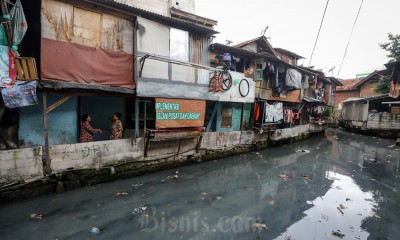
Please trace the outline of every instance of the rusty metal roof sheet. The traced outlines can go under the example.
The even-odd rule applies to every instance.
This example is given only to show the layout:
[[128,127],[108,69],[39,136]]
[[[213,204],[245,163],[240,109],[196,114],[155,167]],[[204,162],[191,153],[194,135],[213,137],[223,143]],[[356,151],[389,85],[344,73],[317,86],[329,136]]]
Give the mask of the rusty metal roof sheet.
[[274,48],[275,51],[281,52],[290,56],[294,57],[298,59],[305,59],[305,58],[295,53],[285,49],[281,48]]
[[274,49],[265,36],[261,36],[250,40],[245,41],[238,44],[233,45],[233,47],[241,48],[253,42],[255,42],[261,40],[262,40],[269,49],[271,54],[272,54],[277,57],[277,55]]
[[183,20],[170,17],[166,16],[153,12],[143,9],[131,6],[111,0],[86,0],[84,1],[98,5],[123,11],[127,14],[135,16],[139,16],[147,19],[157,21],[180,29],[193,31],[201,34],[210,35],[220,33],[205,26],[198,25],[190,21]]

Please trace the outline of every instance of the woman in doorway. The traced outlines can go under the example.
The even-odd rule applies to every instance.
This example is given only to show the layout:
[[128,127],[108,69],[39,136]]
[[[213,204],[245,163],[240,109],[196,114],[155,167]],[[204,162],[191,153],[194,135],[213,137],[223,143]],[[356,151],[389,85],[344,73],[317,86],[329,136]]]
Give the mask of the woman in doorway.
[[117,112],[113,115],[113,120],[114,120],[113,124],[111,126],[111,132],[110,139],[113,140],[118,139],[122,139],[123,128],[122,123],[120,120],[122,114]]
[[82,116],[82,121],[81,125],[79,142],[81,143],[86,142],[90,142],[94,140],[93,135],[95,133],[101,133],[103,132],[99,129],[96,129],[92,128],[90,124],[91,118],[89,114],[85,114],[83,115]]

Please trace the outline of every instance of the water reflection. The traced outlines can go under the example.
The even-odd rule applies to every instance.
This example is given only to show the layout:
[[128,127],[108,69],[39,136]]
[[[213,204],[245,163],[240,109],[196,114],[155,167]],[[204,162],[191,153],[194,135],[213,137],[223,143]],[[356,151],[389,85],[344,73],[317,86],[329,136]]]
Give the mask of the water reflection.
[[[0,234],[3,239],[23,239],[29,236],[33,239],[189,239],[333,239],[332,230],[345,235],[345,239],[399,239],[399,210],[400,196],[398,191],[399,179],[399,152],[394,148],[389,148],[390,141],[365,137],[331,129],[325,135],[289,145],[219,160],[146,175],[139,177],[86,188],[58,195],[51,195],[29,201],[0,206],[0,211],[5,218],[0,218]],[[132,214],[133,209],[147,204],[150,209],[140,214]],[[29,219],[29,215],[36,212],[42,213],[45,219],[39,220]],[[97,235],[90,234],[90,229],[94,226],[99,227],[103,232]],[[130,195],[119,197],[114,195],[119,191],[126,191]],[[180,178],[172,179],[166,177],[174,175],[178,169]],[[134,183],[141,183],[143,187],[131,188]]]
[[358,185],[354,182],[352,178],[338,173],[328,171],[326,174],[327,179],[334,180],[329,189],[324,196],[319,196],[309,203],[314,206],[304,212],[305,216],[300,220],[293,224],[283,233],[277,239],[286,239],[292,236],[297,239],[322,239],[329,238],[334,232],[346,235],[346,239],[367,239],[369,233],[362,229],[363,220],[374,215],[374,207],[375,203],[372,192],[363,192]]

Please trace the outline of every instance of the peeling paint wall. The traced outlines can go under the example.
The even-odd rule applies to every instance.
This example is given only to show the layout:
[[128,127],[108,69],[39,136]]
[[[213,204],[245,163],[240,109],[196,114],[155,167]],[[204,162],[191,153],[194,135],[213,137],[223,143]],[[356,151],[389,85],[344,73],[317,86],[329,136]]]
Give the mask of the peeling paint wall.
[[[77,103],[77,97],[73,96],[67,101],[48,114],[49,145],[72,143],[76,143],[78,139],[77,132],[78,134]],[[42,145],[44,145],[43,114],[42,99],[42,95],[38,94],[39,103],[35,105],[19,108],[20,118],[18,135],[20,143],[20,147],[32,147]],[[47,104],[49,106],[62,98],[62,95],[47,94]]]
[[42,152],[41,146],[36,148],[31,148],[12,150],[0,151],[0,183],[4,183],[13,181],[18,180],[26,180],[39,177],[43,177]]
[[104,13],[96,12],[80,8],[64,2],[52,0],[42,0],[41,25],[42,37],[45,38],[71,43],[75,43],[97,48],[101,48],[105,50],[110,50],[124,52],[133,54],[133,23],[129,20],[114,16]]

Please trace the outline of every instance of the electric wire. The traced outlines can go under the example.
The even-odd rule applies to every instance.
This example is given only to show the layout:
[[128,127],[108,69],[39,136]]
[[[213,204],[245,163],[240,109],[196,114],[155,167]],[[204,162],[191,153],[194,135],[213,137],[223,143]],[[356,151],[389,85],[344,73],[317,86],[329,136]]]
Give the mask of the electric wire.
[[325,16],[328,5],[330,0],[327,0],[327,1],[323,15],[320,25],[316,39],[311,55],[309,63],[309,67],[310,67],[313,55],[317,44],[320,33],[322,26]]
[[340,72],[345,58],[348,50],[349,45],[354,29],[359,16],[359,14],[361,10],[363,3],[364,0],[361,0],[361,3],[359,8],[354,22],[353,25],[349,38],[347,44],[344,54],[344,55],[341,62],[340,67],[338,71],[337,77],[339,77]]

